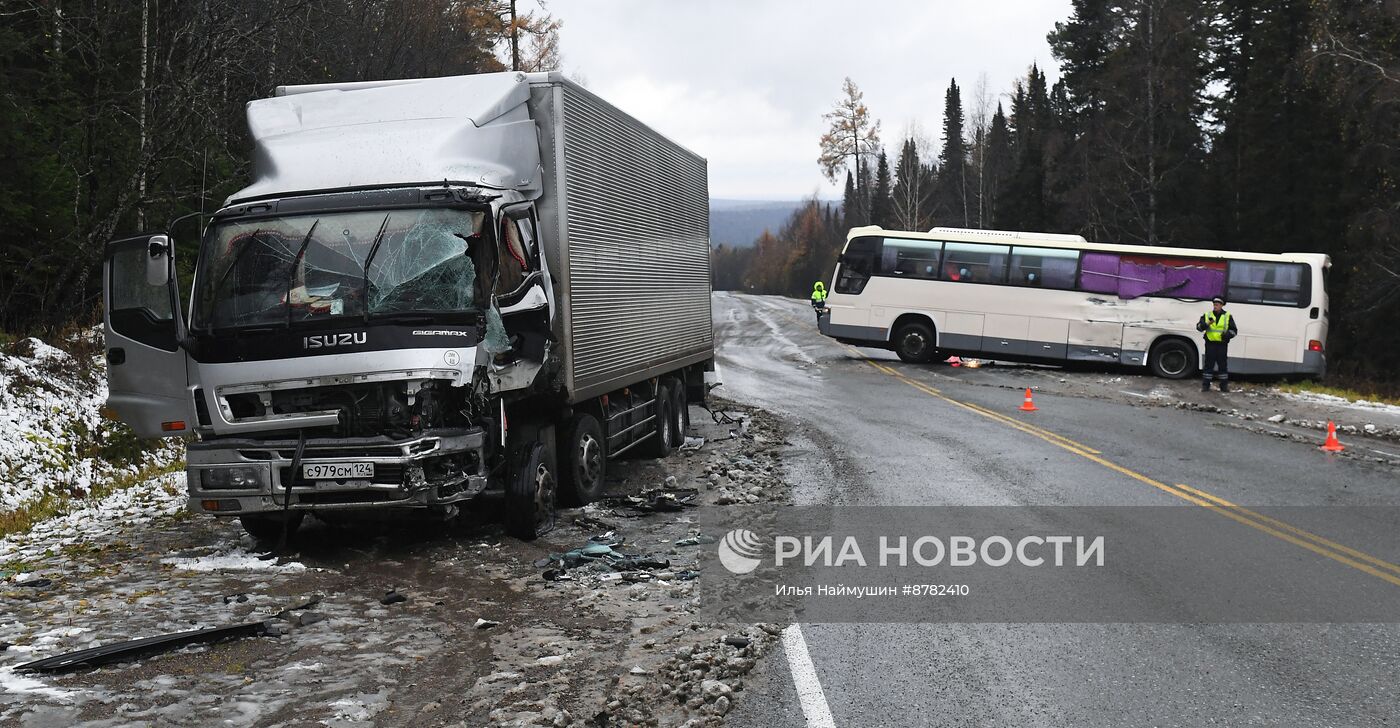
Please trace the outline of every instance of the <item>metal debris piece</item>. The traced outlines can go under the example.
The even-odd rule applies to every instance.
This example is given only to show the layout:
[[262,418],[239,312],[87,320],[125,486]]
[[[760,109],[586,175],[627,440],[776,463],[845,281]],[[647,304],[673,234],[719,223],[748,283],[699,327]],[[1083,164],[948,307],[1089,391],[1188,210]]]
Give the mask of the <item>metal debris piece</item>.
[[323,599],[322,595],[317,594],[312,596],[304,603],[284,609],[274,615],[274,619],[288,619],[291,612],[304,610],[313,608],[321,603]]
[[33,671],[45,673],[63,673],[146,657],[171,651],[194,644],[212,644],[228,640],[274,634],[267,620],[251,623],[187,631],[115,643],[64,654],[23,664],[16,667],[15,671]]
[[640,513],[667,512],[675,512],[694,505],[693,501],[699,494],[698,490],[690,488],[676,488],[666,489],[659,488],[644,490],[639,495],[613,497],[606,499],[606,505],[629,508]]

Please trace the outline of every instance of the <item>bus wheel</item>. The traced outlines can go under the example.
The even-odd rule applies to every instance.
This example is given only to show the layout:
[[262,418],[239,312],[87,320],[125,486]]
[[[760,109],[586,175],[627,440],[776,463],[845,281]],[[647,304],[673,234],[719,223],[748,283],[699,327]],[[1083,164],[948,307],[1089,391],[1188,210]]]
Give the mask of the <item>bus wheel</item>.
[[577,413],[559,444],[559,451],[565,454],[561,467],[559,493],[560,499],[570,505],[585,505],[597,499],[603,493],[607,460],[603,433],[597,419],[590,414]]
[[1192,375],[1196,369],[1196,350],[1188,343],[1179,339],[1168,339],[1157,344],[1153,347],[1149,356],[1149,367],[1156,376],[1169,379],[1183,379]]
[[639,447],[645,456],[656,458],[664,458],[670,455],[676,443],[675,426],[672,397],[669,388],[663,384],[658,386],[654,408],[653,434],[649,436],[649,441]]
[[912,322],[903,325],[896,330],[893,342],[895,351],[901,360],[912,363],[927,363],[933,359],[935,352],[935,340],[933,331],[926,323]]
[[549,467],[545,445],[538,441],[526,446],[517,461],[517,467],[507,486],[505,496],[505,518],[507,533],[521,540],[530,541],[551,530],[555,524],[556,480]]

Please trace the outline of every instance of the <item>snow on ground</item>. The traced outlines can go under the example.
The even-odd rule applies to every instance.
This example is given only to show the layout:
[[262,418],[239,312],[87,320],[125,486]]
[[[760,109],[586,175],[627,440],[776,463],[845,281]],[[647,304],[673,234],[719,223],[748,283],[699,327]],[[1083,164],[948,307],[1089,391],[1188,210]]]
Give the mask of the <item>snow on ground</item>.
[[1343,407],[1358,410],[1376,412],[1400,416],[1400,406],[1366,400],[1357,400],[1353,401],[1342,397],[1320,393],[1308,392],[1301,393],[1279,392],[1284,397],[1294,401]]
[[288,562],[280,563],[274,558],[270,558],[265,554],[251,553],[240,544],[225,552],[195,557],[183,557],[179,556],[162,558],[161,563],[172,567],[177,570],[201,572],[230,571],[266,571],[291,572],[306,571],[305,565],[298,562]]
[[[99,411],[107,396],[105,363],[100,355],[75,355],[31,337],[0,350],[0,511],[17,509],[48,494],[85,497],[97,486],[105,487],[177,463],[182,456],[182,446],[172,442],[141,442],[126,427],[100,417]],[[72,341],[74,350],[101,350],[91,341]],[[87,331],[80,337],[101,337],[97,331]]]
[[[88,501],[65,514],[36,524],[30,531],[0,539],[0,563],[16,561],[25,562],[67,547],[87,545],[109,540],[157,520],[184,511],[187,501],[184,472],[179,472],[157,477],[133,487],[117,491],[97,501]],[[11,578],[18,581],[19,574]]]

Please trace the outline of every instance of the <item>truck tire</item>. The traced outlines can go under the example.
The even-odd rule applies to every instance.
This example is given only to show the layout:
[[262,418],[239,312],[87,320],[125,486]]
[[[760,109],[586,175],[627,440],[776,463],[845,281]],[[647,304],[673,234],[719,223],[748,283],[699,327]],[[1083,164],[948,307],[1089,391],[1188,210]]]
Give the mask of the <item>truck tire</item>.
[[1189,377],[1197,370],[1197,353],[1194,347],[1181,339],[1167,339],[1153,346],[1148,358],[1148,363],[1151,370],[1158,377],[1177,380]]
[[653,422],[654,428],[647,440],[639,448],[644,456],[655,458],[664,458],[671,454],[676,444],[673,400],[669,387],[663,384],[658,386],[658,390],[655,403],[655,416]]
[[674,395],[673,408],[675,440],[674,446],[678,447],[684,443],[690,428],[689,410],[685,386],[678,381],[673,386]]
[[932,328],[926,324],[916,321],[904,324],[895,331],[892,341],[895,352],[901,360],[911,363],[926,363],[933,360],[936,352],[935,344],[936,340]]
[[304,520],[305,511],[288,511],[286,512],[271,512],[241,515],[239,519],[244,530],[257,541],[267,543],[276,543],[283,537],[284,529],[288,538],[294,535]]
[[505,523],[508,534],[524,541],[530,541],[553,529],[555,522],[556,479],[550,470],[545,444],[535,441],[525,446],[519,456],[505,491]]
[[604,491],[607,460],[606,443],[600,424],[596,418],[586,413],[576,413],[565,431],[565,437],[559,441],[559,452],[563,453],[559,483],[559,496],[561,501],[568,505],[578,506],[585,505],[597,499]]

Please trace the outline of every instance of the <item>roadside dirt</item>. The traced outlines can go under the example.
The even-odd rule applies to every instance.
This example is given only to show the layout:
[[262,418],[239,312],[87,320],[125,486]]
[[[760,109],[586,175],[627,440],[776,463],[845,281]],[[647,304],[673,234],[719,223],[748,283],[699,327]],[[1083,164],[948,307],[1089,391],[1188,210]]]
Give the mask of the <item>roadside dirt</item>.
[[[559,528],[533,543],[519,542],[479,519],[444,525],[420,521],[327,524],[310,520],[287,554],[269,559],[234,523],[175,513],[148,519],[116,515],[88,539],[39,534],[14,550],[0,598],[0,724],[33,726],[106,725],[377,725],[384,726],[513,725],[717,725],[743,694],[743,678],[774,644],[779,626],[696,623],[692,617],[706,576],[694,568],[698,552],[723,534],[698,534],[687,504],[784,503],[790,497],[777,455],[787,439],[781,423],[759,411],[716,402],[717,419],[694,407],[690,447],[664,460],[625,460],[610,464],[608,498],[585,508],[561,511]],[[13,673],[20,662],[126,639],[271,618],[286,634],[190,648],[129,663],[65,675]],[[590,546],[612,552],[595,560],[569,551]],[[51,582],[42,588],[17,585],[40,577]],[[315,600],[316,604],[275,617],[283,609]]]

